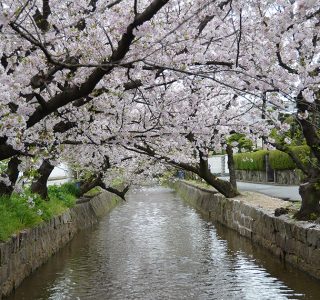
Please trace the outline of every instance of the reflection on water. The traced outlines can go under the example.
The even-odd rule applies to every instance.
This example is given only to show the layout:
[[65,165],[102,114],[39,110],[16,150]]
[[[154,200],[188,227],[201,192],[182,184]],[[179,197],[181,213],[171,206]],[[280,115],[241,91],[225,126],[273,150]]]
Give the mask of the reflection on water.
[[234,232],[216,224],[212,224],[203,218],[193,209],[184,204],[172,190],[160,187],[138,189],[131,191],[128,202],[116,208],[95,227],[81,233],[64,249],[24,282],[21,286],[9,299],[56,299],[199,299],[320,299],[320,286],[318,281],[289,266],[285,267],[267,252],[254,245]]

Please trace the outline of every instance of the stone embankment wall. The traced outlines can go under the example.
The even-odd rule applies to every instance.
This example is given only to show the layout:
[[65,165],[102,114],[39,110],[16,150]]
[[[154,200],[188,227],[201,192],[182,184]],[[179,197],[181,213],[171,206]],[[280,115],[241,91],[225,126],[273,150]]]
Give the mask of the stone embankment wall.
[[[273,182],[277,184],[292,185],[298,185],[302,182],[301,173],[299,170],[275,170],[274,173],[274,178]],[[264,183],[268,181],[267,177],[267,173],[264,171],[242,170],[236,170],[236,177],[239,181],[252,182],[257,182]]]
[[48,222],[42,224],[34,228],[25,230],[14,236],[8,241],[0,244],[0,299],[4,296],[8,295],[11,291],[18,287],[23,280],[51,257],[55,253],[69,242],[79,230],[86,228],[98,222],[99,218],[109,211],[119,203],[121,199],[110,193],[104,192],[91,199],[79,199],[76,205],[63,214],[52,219]]
[[241,181],[250,182],[260,182],[264,183],[267,182],[267,178],[266,173],[265,171],[244,170],[236,170],[236,176],[237,180]]
[[295,169],[297,170],[280,170],[282,171],[276,170],[274,172],[275,182],[280,184],[289,185],[299,185],[302,181],[302,174],[299,170]]
[[222,195],[215,192],[195,187],[180,181],[173,183],[173,186],[182,198],[210,218],[228,227],[237,231],[242,235],[263,246],[279,257],[284,261],[292,264],[302,270],[307,272],[316,278],[320,278],[320,225],[314,223],[292,220],[286,214],[275,218],[273,211],[266,209],[254,206],[236,198],[228,199]]

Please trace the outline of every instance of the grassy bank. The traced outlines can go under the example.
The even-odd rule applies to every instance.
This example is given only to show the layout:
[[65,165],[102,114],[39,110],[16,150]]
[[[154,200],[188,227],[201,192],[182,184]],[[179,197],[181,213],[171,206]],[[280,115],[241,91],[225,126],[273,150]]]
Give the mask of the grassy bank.
[[183,181],[190,184],[200,188],[202,188],[210,190],[214,190],[214,188],[205,182],[201,180],[187,179],[183,179],[185,180],[181,180]]
[[62,213],[75,204],[77,198],[78,190],[74,183],[67,183],[60,186],[50,186],[48,189],[49,201],[42,200],[39,196],[32,194],[29,190],[25,190],[22,194],[13,193],[11,197],[5,196],[0,197],[0,241],[5,241],[13,234],[23,229],[33,227],[52,218],[53,217]]

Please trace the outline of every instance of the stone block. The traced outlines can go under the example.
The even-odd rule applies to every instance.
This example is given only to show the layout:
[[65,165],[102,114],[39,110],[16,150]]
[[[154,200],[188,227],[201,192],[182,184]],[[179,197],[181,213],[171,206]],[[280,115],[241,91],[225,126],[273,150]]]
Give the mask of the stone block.
[[318,227],[318,226],[315,228],[310,228],[306,230],[306,235],[307,243],[309,247],[318,248],[320,245],[320,231]]
[[[274,217],[273,212],[266,209],[258,208],[244,203],[236,199],[227,199],[220,194],[215,194],[210,200],[210,202],[205,204],[198,201],[203,195],[203,191],[198,190],[198,194],[193,192],[195,188],[188,185],[180,184],[178,189],[182,189],[184,194],[186,194],[189,202],[197,204],[197,208],[202,210],[206,215],[210,210],[211,219],[219,222],[230,228],[237,230],[242,235],[252,239],[255,242],[268,249],[277,256],[293,264],[297,267],[320,279],[320,226],[309,222],[294,221],[287,216]],[[244,172],[239,173],[237,170],[237,174],[243,177],[249,175]],[[262,174],[255,174],[259,177]]]

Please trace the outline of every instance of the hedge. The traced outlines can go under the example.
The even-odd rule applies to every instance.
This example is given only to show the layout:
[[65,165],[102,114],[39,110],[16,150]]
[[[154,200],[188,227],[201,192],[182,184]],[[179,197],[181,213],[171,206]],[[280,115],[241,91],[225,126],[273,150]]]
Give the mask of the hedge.
[[[235,169],[238,170],[248,170],[265,171],[265,156],[269,153],[269,163],[271,168],[275,170],[289,170],[296,169],[296,165],[287,153],[277,150],[268,151],[266,150],[260,150],[255,152],[239,153],[234,155]],[[289,148],[297,155],[300,160],[306,164],[310,156],[310,148],[306,145],[301,146],[293,146]]]
[[[288,154],[284,152],[277,150],[272,150],[274,151],[269,151],[269,163],[271,168],[275,170],[289,170],[296,169],[296,166],[294,162]],[[310,148],[306,145],[302,145],[304,146],[293,146],[289,148],[297,155],[299,159],[303,161],[305,158],[305,164],[307,164],[307,160],[310,155]]]
[[264,171],[265,169],[265,155],[269,152],[266,150],[260,150],[255,152],[239,153],[234,155],[235,169],[238,170],[247,170]]

